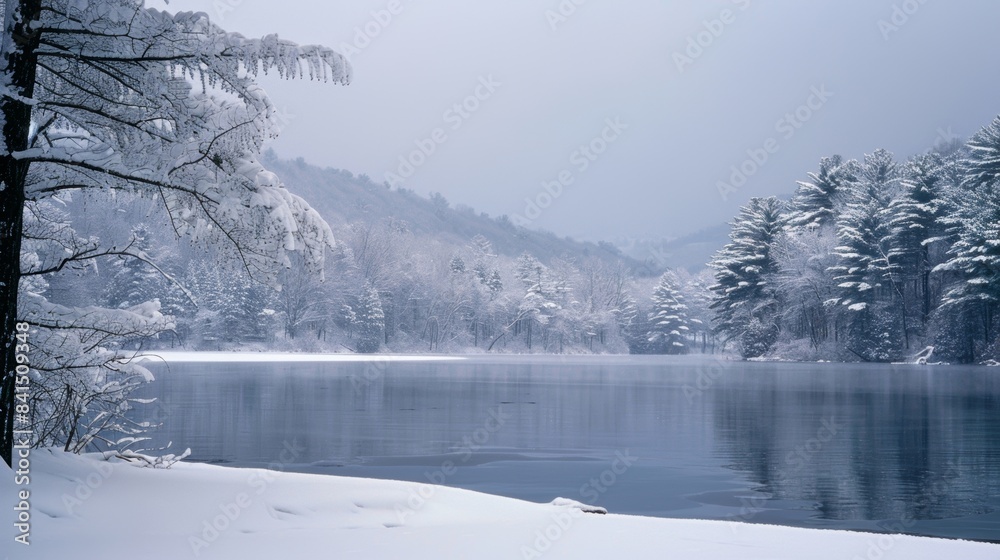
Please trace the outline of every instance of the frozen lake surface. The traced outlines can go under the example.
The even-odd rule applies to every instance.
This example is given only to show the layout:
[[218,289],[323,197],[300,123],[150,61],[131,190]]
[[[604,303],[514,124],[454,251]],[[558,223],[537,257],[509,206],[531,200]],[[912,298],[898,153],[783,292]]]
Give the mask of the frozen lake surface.
[[726,519],[807,527],[902,532],[1000,542],[1000,369],[976,367],[722,362],[703,357],[541,357],[487,356],[461,360],[341,362],[182,362],[150,365],[158,378],[146,394],[161,398],[143,412],[161,424],[152,444],[193,448],[192,460],[240,466],[263,466],[305,472],[430,482],[541,502],[560,496],[607,507],[611,512],[677,518]]

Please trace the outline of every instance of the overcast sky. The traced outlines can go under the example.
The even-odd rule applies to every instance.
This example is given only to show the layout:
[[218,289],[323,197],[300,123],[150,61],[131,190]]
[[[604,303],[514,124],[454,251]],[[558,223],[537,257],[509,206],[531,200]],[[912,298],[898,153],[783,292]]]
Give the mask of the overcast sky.
[[635,0],[373,1],[269,0],[172,0],[166,9],[205,11],[224,28],[255,37],[276,31],[283,38],[350,51],[355,81],[348,87],[264,79],[265,88],[290,121],[273,147],[282,156],[367,174],[379,183],[387,179],[421,193],[440,192],[454,204],[466,204],[491,215],[508,214],[528,225],[587,239],[676,236],[729,220],[751,196],[790,194],[821,157],[836,153],[855,158],[883,146],[902,158],[925,150],[950,133],[966,138],[1000,112],[996,24],[1000,19],[1000,2],[965,0]]

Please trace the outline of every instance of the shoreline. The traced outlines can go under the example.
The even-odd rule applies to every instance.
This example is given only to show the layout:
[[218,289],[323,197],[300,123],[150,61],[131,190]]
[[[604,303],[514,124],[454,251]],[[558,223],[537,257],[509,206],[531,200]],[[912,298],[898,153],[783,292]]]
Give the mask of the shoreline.
[[[33,452],[32,509],[32,543],[25,558],[77,557],[88,558],[114,557],[121,553],[114,535],[124,532],[144,539],[144,558],[268,558],[279,554],[294,557],[411,558],[555,558],[747,558],[839,560],[843,558],[897,557],[918,560],[952,557],[973,560],[995,558],[1000,549],[994,544],[974,541],[836,530],[795,528],[753,523],[668,519],[612,514],[584,514],[581,503],[569,501],[540,504],[430,484],[269,471],[180,462],[169,469],[140,468],[128,463],[99,461],[93,456],[78,456],[47,449]],[[13,478],[7,471],[2,487],[11,488]]]

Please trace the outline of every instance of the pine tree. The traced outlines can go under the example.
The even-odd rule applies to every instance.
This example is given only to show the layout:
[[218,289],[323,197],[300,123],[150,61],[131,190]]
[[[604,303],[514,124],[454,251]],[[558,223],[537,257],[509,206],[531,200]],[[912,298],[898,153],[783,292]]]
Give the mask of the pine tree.
[[[140,259],[122,256],[113,261],[113,271],[111,279],[105,290],[105,305],[112,308],[125,309],[158,298],[163,291],[161,282],[162,276]],[[149,233],[145,224],[139,224],[133,229],[130,247],[134,251],[145,254],[150,251]]]
[[992,342],[996,312],[1000,299],[1000,191],[1000,116],[981,130],[968,142],[969,156],[961,163],[964,173],[962,186],[953,193],[954,212],[941,220],[949,229],[955,240],[948,253],[948,260],[934,269],[957,275],[956,283],[948,289],[942,302],[942,309],[962,317],[959,323],[970,330],[963,336],[980,338],[985,346]]
[[662,276],[652,295],[652,310],[649,315],[650,329],[647,333],[647,340],[656,346],[662,352],[668,354],[680,354],[688,351],[688,338],[690,330],[687,307],[684,303],[684,298],[679,289],[677,277],[669,272]]
[[798,188],[790,204],[791,208],[787,222],[790,228],[818,228],[833,223],[838,207],[843,201],[847,187],[857,180],[858,164],[853,159],[845,163],[839,155],[821,159],[818,172],[808,174],[810,180],[798,182]]
[[963,177],[963,186],[966,190],[973,191],[991,187],[996,184],[1000,178],[1000,115],[988,125],[984,127],[971,138],[967,144],[969,155],[962,163]]
[[892,236],[890,206],[899,184],[899,169],[890,153],[880,149],[866,156],[858,182],[851,186],[850,199],[837,221],[837,233],[840,244],[834,251],[838,258],[838,264],[831,268],[838,288],[837,302],[846,310],[847,348],[865,361],[887,361],[898,357],[905,338],[905,316],[898,311],[902,301],[902,286],[897,280],[899,271],[890,258]]
[[524,252],[517,260],[515,264],[517,277],[521,282],[524,289],[524,294],[518,306],[518,319],[515,324],[515,336],[523,330],[528,349],[532,348],[534,343],[536,326],[543,327],[549,323],[559,308],[558,304],[554,301],[556,294],[556,288],[551,278],[547,267],[530,254]]
[[358,337],[357,346],[357,351],[361,353],[374,353],[378,351],[382,342],[385,326],[381,299],[378,292],[372,285],[368,285],[359,297],[357,305],[354,309],[355,317],[355,326]]
[[716,284],[709,288],[716,294],[710,307],[715,311],[715,328],[725,341],[736,340],[744,357],[756,357],[766,352],[777,338],[780,327],[778,323],[780,304],[774,281],[778,266],[773,249],[784,228],[784,204],[775,197],[751,199],[733,223],[730,235],[731,242],[715,255],[710,265],[715,271]]
[[[919,307],[919,323],[926,327],[932,308],[932,297],[930,281],[932,267],[937,264],[932,262],[932,245],[945,234],[941,221],[946,211],[943,191],[946,185],[942,159],[936,154],[927,154],[913,157],[906,165],[901,183],[902,193],[891,204],[889,209],[891,237],[889,259],[904,284],[912,287],[906,291],[912,294]],[[903,304],[909,306],[909,301]]]

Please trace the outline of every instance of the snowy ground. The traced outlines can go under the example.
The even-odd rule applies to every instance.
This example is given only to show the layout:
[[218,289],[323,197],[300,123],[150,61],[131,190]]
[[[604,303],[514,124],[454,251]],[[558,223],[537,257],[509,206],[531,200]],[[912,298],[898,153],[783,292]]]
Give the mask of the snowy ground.
[[[7,517],[2,520],[8,529],[0,554],[9,558],[142,558],[146,559],[209,558],[240,559],[305,558],[396,559],[609,559],[618,558],[723,559],[910,560],[952,558],[971,560],[1000,558],[1000,546],[980,543],[706,521],[675,520],[583,513],[574,504],[536,504],[455,489],[410,483],[238,469],[196,464],[179,464],[167,470],[142,468],[38,449],[30,454],[30,547],[15,543]],[[4,469],[0,486],[9,503],[2,508],[8,518],[14,513],[15,493],[14,473]]]

